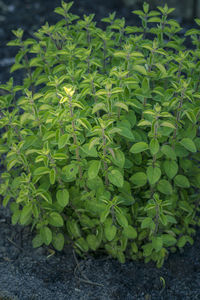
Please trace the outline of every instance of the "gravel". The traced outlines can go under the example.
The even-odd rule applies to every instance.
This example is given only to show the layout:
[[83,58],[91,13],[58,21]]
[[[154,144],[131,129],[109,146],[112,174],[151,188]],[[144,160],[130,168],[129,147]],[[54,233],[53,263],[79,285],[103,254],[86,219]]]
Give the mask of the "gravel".
[[[75,255],[72,248],[66,245],[61,252],[53,252],[53,248],[44,246],[37,249],[33,248],[31,242],[33,235],[29,227],[23,227],[19,225],[11,226],[10,210],[1,206],[0,211],[0,300],[55,300],[118,300],[132,300],[136,299],[153,300],[159,299],[170,300],[191,300],[200,299],[200,227],[196,232],[195,241],[193,246],[187,244],[183,250],[170,255],[162,268],[157,269],[153,263],[145,264],[141,262],[127,261],[124,265],[109,257],[101,255],[94,257],[88,255],[85,260]],[[53,12],[54,8],[60,5],[60,1],[36,0],[8,0],[0,1],[0,38],[1,42],[0,53],[0,82],[5,83],[10,77],[9,70],[18,49],[6,47],[6,43],[13,38],[11,30],[21,27],[25,30],[25,36],[29,36],[47,21],[53,25],[59,18]],[[120,0],[99,1],[81,0],[75,2],[72,12],[79,15],[95,13],[97,21],[116,10],[118,17],[125,16],[128,24],[135,24],[130,9],[120,5]]]

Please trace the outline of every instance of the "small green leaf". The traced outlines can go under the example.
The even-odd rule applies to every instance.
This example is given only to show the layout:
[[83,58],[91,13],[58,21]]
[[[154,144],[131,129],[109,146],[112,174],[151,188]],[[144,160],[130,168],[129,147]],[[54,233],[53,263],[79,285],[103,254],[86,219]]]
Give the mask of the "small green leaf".
[[180,187],[185,188],[189,188],[190,186],[190,184],[187,178],[188,177],[186,177],[183,175],[177,175],[174,179],[175,184]]
[[144,151],[148,149],[149,149],[149,147],[147,143],[143,142],[139,142],[135,144],[131,147],[130,152],[133,153],[139,153]]
[[110,212],[110,207],[108,207],[101,213],[100,218],[100,222],[103,223],[104,223],[106,219]]
[[49,227],[45,226],[40,229],[40,233],[43,243],[48,246],[51,242],[52,240],[52,233]]
[[117,133],[120,135],[127,138],[128,139],[132,141],[136,140],[135,139],[134,134],[133,136],[132,130],[127,127],[120,125],[119,126],[118,124],[117,129],[121,130]]
[[107,112],[107,109],[104,103],[100,102],[100,103],[95,104],[93,108],[92,113],[93,114],[100,110],[102,110],[106,112]]
[[121,102],[117,102],[113,105],[115,106],[125,110],[128,112],[129,111],[128,107],[125,103]]
[[64,221],[63,223],[63,219],[59,213],[55,212],[51,212],[48,217],[48,221],[50,225],[57,227],[63,227]]
[[113,224],[106,223],[105,225],[104,232],[105,236],[108,241],[112,241],[116,235],[117,231],[117,230],[116,226],[112,225]]
[[8,171],[13,167],[14,167],[15,164],[19,163],[19,160],[15,159],[13,159],[9,161],[7,165],[7,169]]
[[46,201],[51,204],[52,203],[52,199],[51,194],[43,189],[42,190],[41,188],[37,190],[36,195],[36,196],[40,196]]
[[75,243],[76,246],[82,250],[80,251],[87,252],[89,249],[88,244],[86,240],[82,237],[80,237]]
[[66,166],[63,168],[63,172],[65,173],[66,177],[67,178],[69,179],[74,178],[75,180],[76,176],[77,172],[78,174],[78,165],[71,163],[73,164],[70,164]]
[[142,246],[143,250],[143,254],[145,257],[150,256],[153,250],[153,246],[152,243],[148,243]]
[[57,200],[60,206],[61,205],[63,207],[67,206],[69,202],[69,193],[67,189],[61,189],[57,191],[56,196]]
[[141,228],[144,229],[146,228],[153,229],[155,228],[155,224],[152,219],[153,218],[147,217],[145,218],[144,219],[141,224]]
[[163,241],[161,237],[153,237],[152,240],[152,244],[153,248],[157,251],[155,252],[159,252],[162,248],[163,246]]
[[183,138],[180,142],[181,145],[189,151],[191,152],[195,152],[197,151],[196,146],[193,141],[189,138]]
[[123,152],[119,149],[118,149],[114,151],[114,157],[111,158],[111,160],[114,164],[120,168],[123,168],[125,163],[125,156]]
[[38,234],[33,238],[32,243],[33,248],[35,248],[40,247],[43,243],[43,242],[42,238],[40,234]]
[[88,147],[91,145],[88,143],[86,144],[84,144],[81,148],[81,149],[84,153],[85,154],[87,155],[85,156],[94,157],[98,157],[98,155],[96,150],[93,146],[92,148]]
[[139,172],[135,173],[135,174],[131,176],[130,181],[135,185],[138,187],[140,187],[144,186],[147,182],[147,175],[143,172]]
[[126,216],[122,213],[124,212],[115,211],[116,218],[118,223],[124,228],[128,226],[128,222]]
[[114,185],[118,187],[122,187],[124,183],[124,179],[122,173],[118,170],[116,169],[112,169],[112,170],[108,172],[108,178],[110,182]]
[[167,176],[171,179],[177,174],[178,170],[178,165],[175,161],[171,160],[173,161],[169,160],[165,160],[163,164],[164,170]]
[[34,174],[35,176],[49,174],[50,173],[50,169],[46,167],[40,167],[36,169],[35,168]]
[[160,148],[159,143],[157,139],[152,139],[149,146],[150,151],[152,155],[156,155],[154,154],[158,153],[159,149]]
[[144,66],[140,65],[134,65],[133,68],[133,70],[138,72],[142,74],[143,75],[147,75],[147,72]]
[[171,185],[167,180],[163,179],[159,181],[157,187],[160,192],[164,194],[169,195],[173,193],[173,190]]
[[162,234],[161,237],[163,241],[164,246],[170,247],[171,246],[175,245],[177,241],[175,237],[169,234]]
[[63,249],[64,245],[64,235],[61,233],[57,233],[59,234],[54,235],[52,241],[52,243],[55,249],[59,251],[61,251]]
[[149,166],[147,169],[147,176],[148,180],[151,185],[155,184],[160,178],[161,174],[161,171],[159,167],[155,167]]
[[65,135],[61,135],[58,142],[58,149],[61,149],[62,148],[68,143],[70,136],[69,134],[63,134]]
[[88,177],[89,179],[93,179],[98,175],[101,165],[101,161],[93,160],[90,165],[88,171]]
[[168,158],[175,160],[176,160],[176,154],[174,150],[169,145],[165,145],[161,148],[161,152],[165,154],[167,157]]
[[130,225],[129,225],[123,229],[122,234],[129,239],[135,239],[137,236],[137,231]]
[[94,251],[98,248],[99,244],[99,242],[96,236],[97,235],[92,234],[88,234],[86,238],[87,243],[90,249]]
[[49,172],[50,183],[53,185],[55,182],[56,177],[56,173],[55,169],[51,169],[50,174]]
[[25,225],[27,221],[29,221],[30,218],[32,214],[32,206],[30,205],[25,205],[22,210],[21,212],[20,219],[20,223],[21,225]]

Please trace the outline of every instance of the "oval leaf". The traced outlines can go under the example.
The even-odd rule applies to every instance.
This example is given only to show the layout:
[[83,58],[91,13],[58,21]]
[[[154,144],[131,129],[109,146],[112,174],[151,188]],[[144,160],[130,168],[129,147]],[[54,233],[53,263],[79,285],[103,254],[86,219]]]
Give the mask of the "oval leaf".
[[56,197],[59,204],[60,205],[63,207],[64,207],[68,204],[69,200],[69,193],[67,189],[61,189],[63,190],[58,190],[56,194]]
[[152,185],[156,183],[160,178],[161,174],[161,172],[160,168],[156,167],[149,166],[147,169],[147,177],[149,181],[150,184]]
[[181,145],[189,151],[191,152],[195,152],[197,151],[196,146],[193,141],[189,138],[183,138],[180,142]]
[[109,181],[114,185],[118,187],[122,187],[124,183],[124,179],[122,174],[119,170],[115,169],[111,169],[113,170],[109,171],[108,176]]
[[177,175],[174,179],[175,184],[180,187],[185,188],[189,188],[190,186],[190,184],[187,178],[188,177],[186,177],[182,175]]
[[139,142],[135,144],[131,147],[130,152],[133,153],[139,153],[144,151],[148,149],[149,147],[147,143],[143,142]]

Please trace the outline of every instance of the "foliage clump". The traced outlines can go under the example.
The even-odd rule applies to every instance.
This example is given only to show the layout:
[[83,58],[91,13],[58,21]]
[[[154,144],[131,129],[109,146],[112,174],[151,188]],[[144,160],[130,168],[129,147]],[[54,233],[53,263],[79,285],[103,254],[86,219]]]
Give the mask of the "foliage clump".
[[[3,206],[9,205],[12,212],[12,224],[31,225],[36,233],[33,243],[34,247],[51,244],[58,250],[62,250],[65,243],[70,243],[80,255],[101,250],[116,258],[122,263],[128,258],[135,260],[144,258],[145,262],[155,261],[158,268],[162,265],[169,252],[181,248],[188,242],[192,244],[196,225],[200,225],[199,213],[200,161],[198,129],[200,117],[200,95],[199,91],[200,55],[199,29],[190,29],[183,39],[179,35],[181,28],[176,21],[167,17],[174,10],[167,7],[158,7],[158,11],[149,11],[148,3],[143,5],[143,11],[133,11],[142,21],[141,27],[126,26],[124,19],[116,19],[114,13],[103,19],[108,25],[105,31],[97,27],[93,20],[94,15],[85,16],[81,21],[78,16],[69,12],[73,2],[68,3],[62,2],[62,7],[56,8],[55,12],[63,16],[62,20],[52,26],[45,24],[34,34],[35,38],[23,39],[23,30],[19,29],[13,32],[16,38],[7,45],[20,47],[11,71],[24,70],[23,85],[14,85],[12,77],[7,83],[0,86],[5,92],[0,98],[1,113],[0,126],[2,133],[0,144],[0,153],[6,171],[1,174],[0,192],[3,197]],[[192,39],[194,49],[187,49],[183,41],[189,35]],[[200,26],[200,19],[196,19],[196,23]]]

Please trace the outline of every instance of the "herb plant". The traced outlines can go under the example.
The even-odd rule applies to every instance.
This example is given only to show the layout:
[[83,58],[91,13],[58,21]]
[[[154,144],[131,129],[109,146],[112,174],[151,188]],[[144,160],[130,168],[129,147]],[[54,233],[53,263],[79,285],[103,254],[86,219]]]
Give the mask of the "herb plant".
[[[173,10],[166,5],[150,12],[147,2],[143,6],[143,11],[133,11],[141,20],[141,27],[126,26],[124,18],[117,19],[114,12],[101,21],[108,23],[105,30],[98,28],[93,20],[94,15],[84,15],[83,19],[69,12],[73,2],[67,3],[62,1],[61,6],[54,10],[64,18],[55,25],[49,26],[47,22],[34,34],[34,38],[23,39],[23,29],[13,30],[16,39],[9,42],[8,46],[19,46],[19,51],[10,72],[23,72],[22,85],[15,85],[12,76],[7,83],[0,86],[4,91],[0,98],[1,115],[0,124],[2,136],[0,142],[0,153],[3,166],[6,171],[1,174],[0,192],[3,197],[3,206],[10,204],[12,215],[12,224],[30,225],[36,234],[33,240],[33,247],[52,244],[58,251],[62,250],[65,243],[72,245],[77,253],[84,257],[87,253],[104,252],[124,263],[127,258],[135,260],[143,259],[147,262],[153,260],[159,268],[170,253],[182,248],[188,242],[192,244],[196,225],[200,225],[199,208],[200,168],[200,140],[198,131],[200,116],[200,29],[192,29],[187,31],[184,39],[179,36],[181,28],[176,21],[167,17]],[[187,49],[184,42],[188,35],[192,37],[193,49]],[[196,23],[200,26],[200,19],[196,19]]]

